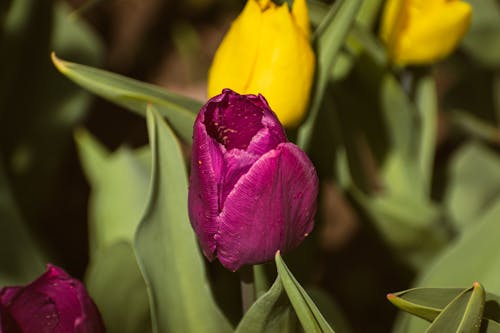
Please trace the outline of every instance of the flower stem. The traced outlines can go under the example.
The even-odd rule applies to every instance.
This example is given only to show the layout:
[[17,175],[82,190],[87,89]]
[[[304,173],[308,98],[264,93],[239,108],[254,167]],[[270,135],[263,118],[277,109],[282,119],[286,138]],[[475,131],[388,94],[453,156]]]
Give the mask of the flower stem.
[[245,266],[240,269],[240,277],[241,293],[243,313],[245,314],[253,303],[254,303],[256,299],[255,294],[254,278],[253,271],[253,266]]

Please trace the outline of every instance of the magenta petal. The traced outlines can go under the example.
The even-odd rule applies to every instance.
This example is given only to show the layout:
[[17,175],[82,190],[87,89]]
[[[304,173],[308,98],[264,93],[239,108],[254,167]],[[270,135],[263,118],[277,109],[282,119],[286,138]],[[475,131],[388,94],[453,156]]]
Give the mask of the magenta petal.
[[48,265],[45,273],[25,287],[8,287],[0,290],[0,308],[2,329],[8,332],[39,333],[104,333],[104,327],[97,309],[80,281],[74,279],[61,269],[55,266]]
[[260,158],[260,155],[256,155],[248,152],[244,150],[236,149],[232,149],[224,154],[223,179],[222,185],[219,190],[220,196],[220,204],[219,211],[223,210],[224,204],[228,194],[232,191],[234,186],[242,175],[246,173],[250,168],[254,162]]
[[305,153],[292,143],[281,143],[275,150],[271,150],[256,161],[247,173],[240,178],[227,198],[223,209],[218,219],[219,230],[216,236],[217,246],[217,256],[222,264],[227,268],[234,271],[243,265],[261,263],[272,259],[278,249],[285,252],[297,246],[313,228],[313,220],[316,209],[316,198],[318,191],[318,181],[314,167]]
[[[262,124],[263,110],[244,95],[240,95],[226,88],[222,94],[208,101],[201,112],[204,113],[204,123],[208,134],[222,144],[229,150],[234,148],[241,149],[246,149],[252,138],[263,126]],[[231,109],[231,113],[226,111]]]
[[217,230],[216,220],[219,210],[219,195],[218,188],[221,181],[221,172],[223,164],[223,159],[221,150],[225,148],[207,134],[204,124],[204,113],[201,111],[194,125],[194,130],[192,150],[190,185],[188,199],[189,215],[191,224],[197,235],[205,256],[211,260],[215,249],[215,243],[214,236]]

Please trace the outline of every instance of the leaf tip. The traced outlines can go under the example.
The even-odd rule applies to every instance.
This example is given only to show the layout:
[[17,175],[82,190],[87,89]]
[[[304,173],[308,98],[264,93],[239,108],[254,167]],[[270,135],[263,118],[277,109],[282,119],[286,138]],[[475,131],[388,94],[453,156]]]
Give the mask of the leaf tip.
[[65,66],[63,61],[56,56],[55,51],[52,51],[50,56],[53,63],[56,68],[62,73],[64,73],[66,70],[66,66]]

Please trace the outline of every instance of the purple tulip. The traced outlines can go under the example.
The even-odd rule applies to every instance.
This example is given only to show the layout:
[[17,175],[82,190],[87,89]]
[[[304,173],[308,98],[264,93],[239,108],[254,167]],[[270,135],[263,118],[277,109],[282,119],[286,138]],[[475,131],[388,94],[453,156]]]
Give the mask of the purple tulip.
[[189,197],[189,213],[192,226],[198,237],[205,255],[210,261],[216,256],[224,267],[234,271],[247,264],[255,264],[272,260],[277,250],[285,252],[297,246],[312,231],[318,188],[318,181],[315,169],[306,154],[295,145],[287,141],[284,129],[262,95],[240,95],[225,88],[221,94],[210,99],[202,108],[194,124]]
[[49,264],[45,273],[26,286],[22,287],[6,287],[0,290],[0,333],[101,333],[105,332],[101,317],[95,305],[90,298],[81,282],[73,278],[60,268]]

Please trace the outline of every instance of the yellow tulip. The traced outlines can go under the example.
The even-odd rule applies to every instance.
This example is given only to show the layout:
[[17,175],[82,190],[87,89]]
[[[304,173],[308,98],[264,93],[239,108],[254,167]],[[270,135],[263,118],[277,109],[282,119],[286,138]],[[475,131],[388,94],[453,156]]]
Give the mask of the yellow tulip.
[[310,31],[308,12],[305,0],[294,0],[291,12],[287,3],[277,5],[269,0],[249,0],[241,13],[232,24],[230,29],[224,38],[215,55],[209,72],[208,83],[208,98],[221,93],[222,89],[229,88],[241,94],[263,94],[284,126],[291,127],[298,125],[305,115],[314,74],[315,62],[315,57],[309,41]]
[[446,57],[454,50],[466,32],[470,24],[472,8],[469,4],[461,0],[387,0],[383,14],[380,34],[387,47],[390,60],[399,65],[419,65],[433,63]]

